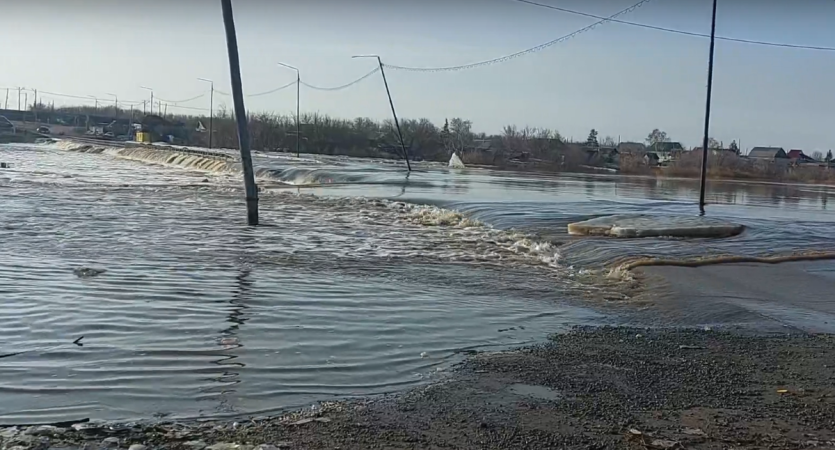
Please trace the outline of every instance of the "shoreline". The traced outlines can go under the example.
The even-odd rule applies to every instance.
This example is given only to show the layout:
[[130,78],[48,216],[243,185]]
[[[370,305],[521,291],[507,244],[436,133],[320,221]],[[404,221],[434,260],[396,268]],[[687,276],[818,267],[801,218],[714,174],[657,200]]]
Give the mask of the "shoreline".
[[47,426],[0,429],[0,443],[3,449],[152,448],[202,450],[250,449],[387,448],[488,448],[492,449],[601,448],[711,448],[732,446],[782,448],[835,447],[835,390],[831,367],[835,362],[835,338],[831,335],[792,334],[758,335],[705,330],[592,327],[552,336],[547,342],[510,351],[475,354],[456,367],[446,380],[392,395],[335,402],[277,417],[234,421],[169,422],[134,424],[81,424],[59,428]]

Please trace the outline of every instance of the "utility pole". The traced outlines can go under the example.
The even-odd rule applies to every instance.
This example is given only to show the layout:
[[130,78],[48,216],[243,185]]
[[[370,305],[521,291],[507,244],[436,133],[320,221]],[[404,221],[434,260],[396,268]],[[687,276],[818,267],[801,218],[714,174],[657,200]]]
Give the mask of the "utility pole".
[[8,104],[9,92],[9,88],[6,88],[6,93],[5,98],[4,109],[8,109]]
[[706,177],[709,134],[713,75],[714,59],[715,37],[717,6],[717,0],[713,0],[711,34],[709,50],[708,73],[705,114],[703,143],[702,150],[703,152],[700,179],[700,195],[699,206],[701,214],[704,214],[705,200]]
[[37,108],[38,104],[37,93],[37,89],[33,89],[34,97],[33,105],[32,109],[34,114],[35,122],[38,122],[38,112]]
[[296,83],[297,87],[297,97],[296,101],[297,105],[296,112],[296,142],[297,158],[300,157],[300,142],[301,138],[300,131],[300,73],[299,69],[293,66],[279,62],[278,64],[282,66],[296,71],[297,75],[297,79]]
[[95,102],[94,110],[98,113],[98,101],[97,97],[90,95],[88,95],[88,97],[93,98]]
[[141,88],[150,91],[150,104],[149,102],[150,110],[150,114],[153,114],[153,97],[154,99],[153,93],[153,89],[148,87],[142,86],[139,87]]
[[128,127],[127,134],[129,138],[134,139],[136,139],[130,136],[132,136],[134,117],[134,107],[131,103],[130,108],[130,118],[128,123]]
[[107,95],[114,97],[114,108],[116,109],[117,115],[118,113],[118,96],[115,94],[111,93],[107,93]]
[[198,78],[198,80],[210,83],[210,112],[209,131],[208,148],[212,150],[213,138],[213,95],[214,89],[212,80],[202,78]]
[[389,88],[385,74],[383,64],[380,57],[377,55],[358,55],[351,58],[376,58],[378,62],[386,90],[392,113],[395,123],[398,136],[403,154],[406,161],[408,171],[411,171],[409,159],[407,150],[406,150],[401,130]]
[[18,111],[21,111],[21,104],[22,90],[25,88],[19,87],[18,88]]
[[146,115],[146,101],[144,100],[142,101],[143,109],[143,116]]
[[257,226],[259,221],[258,212],[258,189],[255,181],[250,148],[249,134],[243,94],[237,40],[231,0],[221,0],[227,45],[233,97],[238,130],[239,143],[246,195],[248,225]]

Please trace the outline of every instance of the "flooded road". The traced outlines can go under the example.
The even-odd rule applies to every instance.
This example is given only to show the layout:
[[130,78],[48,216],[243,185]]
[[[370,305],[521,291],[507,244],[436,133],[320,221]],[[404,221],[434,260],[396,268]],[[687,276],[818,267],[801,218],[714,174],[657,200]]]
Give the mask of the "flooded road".
[[[396,391],[436,377],[469,350],[499,348],[526,343],[579,324],[616,323],[619,319],[595,310],[583,298],[591,287],[580,280],[581,271],[599,269],[636,256],[760,255],[803,250],[835,250],[835,213],[826,205],[833,189],[763,184],[711,183],[709,216],[740,222],[748,227],[740,236],[719,240],[643,239],[639,241],[568,237],[565,224],[609,213],[697,214],[698,185],[695,181],[601,176],[545,176],[473,169],[455,170],[426,163],[407,176],[398,163],[332,157],[294,158],[272,155],[255,155],[261,188],[261,227],[247,228],[240,177],[233,164],[206,164],[154,150],[121,155],[114,151],[80,153],[55,146],[0,146],[0,161],[13,164],[0,175],[0,353],[26,352],[0,360],[0,423],[28,423],[90,418],[103,419],[183,418],[267,413],[327,399]],[[79,267],[105,271],[95,276],[79,276]],[[84,346],[71,344],[82,335]]]

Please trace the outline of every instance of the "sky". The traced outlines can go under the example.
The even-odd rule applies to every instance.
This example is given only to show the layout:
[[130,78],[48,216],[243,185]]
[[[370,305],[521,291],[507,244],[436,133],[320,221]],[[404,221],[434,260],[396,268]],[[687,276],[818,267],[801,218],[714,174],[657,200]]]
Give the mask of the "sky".
[[[499,134],[505,125],[552,128],[569,138],[584,140],[591,129],[620,141],[643,141],[655,127],[687,146],[700,145],[703,134],[709,40],[610,22],[544,49],[505,62],[459,71],[418,72],[389,69],[385,70],[399,117],[428,118],[437,124],[455,116],[473,121],[473,130]],[[277,62],[298,66],[303,82],[322,87],[338,86],[353,81],[377,67],[374,59],[351,59],[352,54],[377,54],[389,66],[434,67],[461,65],[499,57],[542,44],[587,26],[597,20],[510,0],[233,0],[246,107],[249,112],[272,111],[291,114],[295,109],[295,86],[268,95],[252,96],[292,82],[297,74]],[[40,100],[57,104],[87,104],[112,102],[114,93],[122,102],[148,100],[151,86],[157,99],[177,102],[207,93],[210,86],[196,78],[212,79],[218,92],[231,93],[227,50],[220,0],[0,0],[0,37],[3,43],[0,88],[38,88]],[[834,148],[835,52],[773,47],[716,40],[711,136],[727,144],[736,139],[743,149],[764,145],[803,149],[807,154]],[[835,48],[835,0],[719,0],[716,36]],[[301,111],[323,113],[343,118],[368,117],[379,120],[391,118],[382,78],[376,74],[339,92],[301,88]],[[651,0],[619,19],[709,35],[712,0]],[[535,0],[541,3],[607,17],[634,4],[639,0]],[[208,95],[169,107],[169,112],[196,113],[210,105]],[[213,106],[231,108],[232,98],[217,92]],[[16,108],[17,90],[9,93],[9,107]],[[44,92],[82,97],[62,97]]]

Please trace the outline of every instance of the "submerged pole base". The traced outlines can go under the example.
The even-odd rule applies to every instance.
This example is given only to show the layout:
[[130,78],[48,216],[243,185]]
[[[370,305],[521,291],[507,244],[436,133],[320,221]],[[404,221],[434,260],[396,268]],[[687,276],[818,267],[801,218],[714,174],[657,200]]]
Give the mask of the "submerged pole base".
[[257,226],[259,223],[258,200],[257,196],[256,198],[246,198],[247,206],[247,218],[249,226]]

